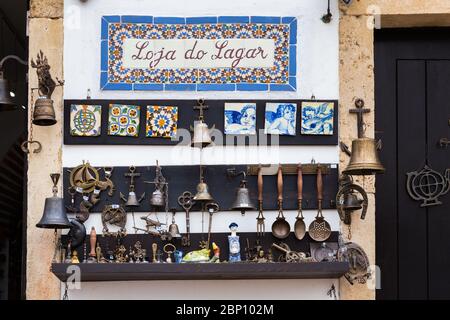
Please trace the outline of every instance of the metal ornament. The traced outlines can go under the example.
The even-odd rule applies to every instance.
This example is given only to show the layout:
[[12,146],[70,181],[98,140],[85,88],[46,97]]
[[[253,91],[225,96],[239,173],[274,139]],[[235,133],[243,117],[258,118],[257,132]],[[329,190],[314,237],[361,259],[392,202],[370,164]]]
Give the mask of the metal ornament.
[[255,210],[257,206],[255,206],[250,198],[249,190],[247,187],[246,173],[243,171],[236,174],[235,169],[231,169],[227,171],[227,175],[234,177],[239,175],[243,175],[243,180],[241,180],[239,188],[237,188],[236,193],[236,197],[231,207],[231,210],[236,210],[241,211],[241,215],[245,215],[245,211],[250,210]]
[[257,235],[260,237],[264,236],[265,230],[265,218],[263,214],[263,179],[262,168],[260,165],[258,172],[257,184],[258,188],[258,215],[256,219],[257,221]]
[[353,285],[355,281],[361,284],[366,283],[371,277],[370,263],[368,258],[362,247],[355,243],[349,242],[340,247],[338,251],[338,261],[347,261],[349,264],[349,271],[344,275],[347,280]]
[[363,114],[370,112],[370,109],[364,109],[364,101],[358,98],[355,102],[356,109],[351,109],[349,113],[356,113],[357,115],[358,139],[352,140],[352,148],[351,152],[345,144],[341,142],[341,149],[347,154],[351,156],[348,166],[343,172],[344,174],[353,175],[372,175],[378,173],[383,173],[385,170],[379,159],[377,149],[379,144],[373,139],[364,137],[364,129]]
[[443,176],[438,172],[425,165],[423,169],[419,171],[415,171],[407,173],[407,181],[406,185],[407,191],[411,198],[417,201],[422,201],[420,206],[424,207],[439,205],[443,203],[437,199],[450,191],[450,169],[447,168]]
[[[360,185],[354,184],[352,178],[347,175],[341,175],[339,183],[339,189],[336,195],[336,207],[339,214],[340,218],[345,224],[350,225],[351,223],[351,212],[362,209],[361,215],[361,219],[364,220],[367,212],[368,204],[368,197],[366,192]],[[363,200],[358,198],[358,192],[362,196]]]
[[52,192],[53,190],[53,196],[45,199],[45,205],[43,215],[39,222],[36,225],[36,227],[41,228],[64,229],[72,228],[72,225],[68,219],[65,208],[63,199],[57,196],[58,189],[57,185],[60,177],[60,173],[49,174],[53,182]]
[[101,216],[103,228],[103,233],[106,235],[113,235],[111,232],[110,234],[107,224],[109,224],[120,227],[120,231],[117,234],[118,236],[127,234],[125,227],[127,218],[126,213],[123,207],[119,205],[106,205],[102,212]]
[[109,188],[108,195],[112,197],[114,192],[115,188],[113,183],[110,178],[112,172],[112,168],[105,168],[105,174],[106,180],[101,182],[100,177],[99,170],[90,165],[89,161],[85,162],[84,160],[82,164],[70,170],[68,170],[70,174],[69,177],[70,186],[75,188],[78,193],[89,193],[93,192],[97,189],[103,191]]
[[208,106],[204,105],[204,100],[199,98],[198,102],[198,106],[193,107],[194,110],[199,110],[199,115],[198,120],[194,122],[193,137],[191,142],[191,146],[194,147],[203,148],[211,144],[212,144],[211,131],[214,130],[214,125],[210,130],[205,122],[204,124],[204,110],[208,110]]
[[[37,56],[36,63],[32,58],[31,63],[31,67],[37,69],[38,81],[38,90],[41,96],[36,101],[32,115],[32,123],[41,126],[49,126],[53,125],[57,122],[53,105],[53,100],[51,100],[51,96],[57,85],[55,81],[53,80],[49,71],[50,69],[47,58],[41,50]],[[57,79],[59,87],[65,83]]]
[[146,183],[150,183],[155,185],[155,190],[152,194],[151,198],[150,199],[150,204],[155,207],[165,207],[165,211],[169,210],[168,209],[168,183],[167,183],[165,178],[162,174],[162,170],[157,160],[156,165],[156,169],[155,178],[153,182],[147,182],[146,180]]
[[215,201],[209,192],[209,188],[208,185],[204,182],[203,171],[203,166],[200,166],[200,181],[196,188],[197,192],[193,199],[195,201],[202,202],[204,202]]
[[184,191],[183,194],[178,197],[178,204],[185,210],[186,218],[186,233],[182,238],[181,242],[183,247],[190,246],[190,211],[195,202],[193,199],[193,195],[188,191]]
[[169,227],[168,231],[172,237],[173,238],[180,238],[181,236],[180,234],[178,225],[175,223],[175,219],[176,209],[172,209],[172,222]]
[[138,177],[142,174],[136,172],[136,167],[134,166],[130,166],[129,168],[129,172],[124,174],[126,177],[130,177],[129,193],[127,199],[121,192],[120,194],[120,198],[125,202],[125,206],[128,207],[138,207],[145,196],[145,191],[138,200],[135,191],[134,178]]

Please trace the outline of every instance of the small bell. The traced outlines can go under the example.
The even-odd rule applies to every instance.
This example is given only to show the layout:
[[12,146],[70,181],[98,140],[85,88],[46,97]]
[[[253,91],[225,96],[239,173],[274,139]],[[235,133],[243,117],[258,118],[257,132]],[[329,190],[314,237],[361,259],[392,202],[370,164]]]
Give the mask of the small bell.
[[362,209],[362,203],[363,201],[358,199],[357,195],[353,193],[349,193],[344,196],[344,199],[342,209],[345,211],[354,211]]
[[375,140],[370,138],[359,138],[352,141],[352,145],[351,156],[349,163],[347,167],[343,172],[344,174],[351,175],[370,175],[378,173],[383,173],[385,170],[379,159],[377,149],[377,144]]
[[210,134],[210,130],[207,125],[207,124],[202,121],[196,121],[194,125],[194,133],[191,145],[193,147],[203,148],[211,144],[212,142],[211,136]]
[[140,205],[136,196],[136,193],[134,191],[130,191],[128,197],[127,202],[126,200],[125,206],[130,207],[138,207]]
[[197,121],[194,121],[193,136],[191,143],[191,146],[194,147],[203,148],[211,144],[212,142],[210,131],[207,124],[204,121],[204,110],[208,109],[208,106],[204,105],[204,100],[199,98],[198,102],[198,106],[193,106],[194,110],[199,110],[199,116]]
[[214,200],[212,196],[210,195],[208,186],[202,179],[200,183],[197,186],[197,192],[193,199],[193,200],[198,201],[212,201]]
[[156,189],[152,194],[150,201],[150,204],[153,206],[157,207],[161,207],[165,205],[165,202],[163,193],[158,189]]
[[39,222],[35,226],[41,228],[66,229],[73,227],[67,217],[66,210],[64,204],[64,200],[57,196],[57,185],[60,175],[55,173],[50,175],[54,184],[53,189],[53,197],[47,198],[45,200],[45,205],[43,215]]
[[248,188],[246,186],[246,180],[242,180],[239,188],[237,189],[236,193],[236,197],[231,208],[231,210],[237,210],[241,211],[241,214],[244,215],[246,210],[255,210],[256,208],[252,201],[251,201]]
[[46,96],[41,96],[36,100],[34,108],[33,119],[33,124],[40,126],[50,126],[56,124],[57,122],[53,105],[53,101]]
[[169,227],[168,231],[172,238],[181,238],[178,225],[175,222],[175,218],[174,218],[176,213],[176,209],[172,209],[172,222],[170,226]]

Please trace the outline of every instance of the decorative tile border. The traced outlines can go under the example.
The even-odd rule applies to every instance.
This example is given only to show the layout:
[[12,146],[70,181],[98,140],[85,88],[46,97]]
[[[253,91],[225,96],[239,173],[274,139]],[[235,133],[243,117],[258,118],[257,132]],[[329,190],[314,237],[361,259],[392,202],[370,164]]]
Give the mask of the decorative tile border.
[[[151,91],[296,91],[297,54],[297,19],[293,17],[245,16],[195,17],[117,16],[103,16],[101,22],[101,67],[100,86],[102,90]],[[124,48],[124,41],[129,39],[191,39],[195,40],[208,39],[230,39],[274,39],[274,53],[273,67],[206,67],[172,68],[161,66],[160,68],[126,67],[123,62]]]

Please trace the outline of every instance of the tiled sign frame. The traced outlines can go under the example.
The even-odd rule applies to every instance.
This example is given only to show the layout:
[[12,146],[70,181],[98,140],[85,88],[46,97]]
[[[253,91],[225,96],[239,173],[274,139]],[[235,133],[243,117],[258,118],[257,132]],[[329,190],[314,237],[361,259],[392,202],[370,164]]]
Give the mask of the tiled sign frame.
[[[249,16],[218,16],[196,17],[167,17],[111,15],[101,17],[101,67],[100,86],[101,90],[146,91],[297,91],[296,75],[297,71],[297,18],[293,17]],[[174,25],[190,26],[195,25],[215,25],[215,27],[226,24],[237,26],[248,25],[263,29],[271,25],[284,25],[288,27],[286,46],[283,50],[288,61],[284,63],[285,71],[281,78],[284,81],[271,82],[267,80],[252,82],[243,82],[207,83],[199,80],[198,73],[196,80],[190,83],[167,81],[160,83],[139,81],[136,77],[129,77],[120,81],[111,81],[114,77],[110,63],[114,55],[113,50],[110,46],[110,28],[118,25],[131,25],[154,24],[162,28]],[[141,70],[139,69],[127,69],[131,70]],[[116,59],[118,54],[115,52]],[[209,70],[205,68],[200,70]]]

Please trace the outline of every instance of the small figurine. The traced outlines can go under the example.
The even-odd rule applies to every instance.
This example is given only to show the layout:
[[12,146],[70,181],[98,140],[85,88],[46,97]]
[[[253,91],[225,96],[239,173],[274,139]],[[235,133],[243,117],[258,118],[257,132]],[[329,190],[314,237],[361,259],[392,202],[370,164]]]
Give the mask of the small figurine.
[[273,261],[273,256],[272,251],[273,250],[269,249],[267,257],[267,262],[272,263]]
[[181,250],[177,250],[174,252],[175,262],[176,263],[181,263],[182,261],[183,256],[183,252]]
[[116,250],[115,257],[115,261],[118,263],[123,263],[127,262],[125,255],[126,249],[124,245],[120,245]]
[[157,259],[157,252],[158,248],[157,243],[153,243],[152,246],[152,261],[153,263],[157,263],[161,262]]
[[220,263],[220,249],[214,241],[212,244],[212,246],[214,255],[213,256],[210,260],[209,262],[212,263]]
[[241,262],[240,249],[239,236],[236,235],[237,230],[238,226],[237,223],[232,222],[229,226],[229,227],[231,231],[231,235],[228,236],[229,246],[229,262]]
[[263,249],[261,249],[258,251],[257,262],[258,263],[267,263],[268,261],[268,260],[265,255],[265,253]]
[[78,257],[78,253],[75,249],[72,254],[71,261],[72,264],[76,264],[80,263]]
[[198,262],[196,263],[203,262],[209,262],[210,258],[210,249],[199,249],[201,250],[197,250],[189,252],[183,257],[182,262],[183,263],[190,262],[188,263],[194,262]]

